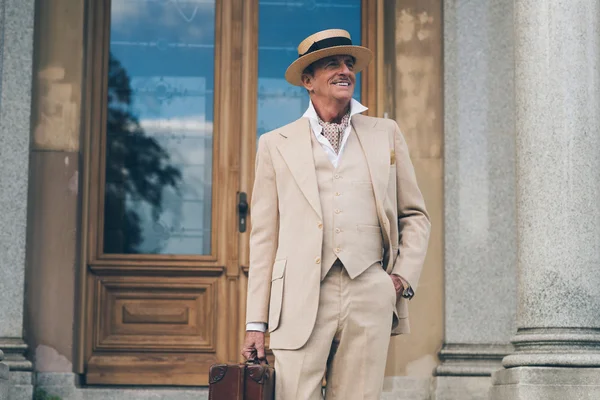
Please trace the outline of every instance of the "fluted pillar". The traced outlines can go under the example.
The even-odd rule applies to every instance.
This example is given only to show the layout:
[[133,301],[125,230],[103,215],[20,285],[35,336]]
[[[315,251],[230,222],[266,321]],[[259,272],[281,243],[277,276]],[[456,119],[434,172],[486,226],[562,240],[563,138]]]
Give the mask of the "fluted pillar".
[[518,288],[517,333],[513,340],[515,352],[503,359],[504,369],[493,375],[492,399],[600,399],[600,2],[593,0],[515,0],[515,58],[517,184]]

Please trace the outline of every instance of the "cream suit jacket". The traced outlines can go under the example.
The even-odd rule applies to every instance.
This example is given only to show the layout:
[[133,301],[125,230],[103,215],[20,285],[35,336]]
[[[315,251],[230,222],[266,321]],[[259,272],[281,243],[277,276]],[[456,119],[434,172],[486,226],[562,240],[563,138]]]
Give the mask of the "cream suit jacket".
[[[314,327],[318,307],[321,276],[320,259],[323,244],[322,217],[310,136],[312,134],[308,119],[302,118],[290,124],[263,135],[259,138],[251,206],[250,260],[246,322],[268,322],[271,349],[300,349],[307,341]],[[365,154],[374,191],[377,212],[383,236],[383,266],[387,272],[400,275],[410,284],[416,293],[429,239],[430,223],[422,195],[418,186],[406,143],[395,121],[356,114],[352,119],[352,124]],[[407,300],[400,298],[396,304],[392,334],[409,333]],[[362,212],[358,208],[347,212]]]

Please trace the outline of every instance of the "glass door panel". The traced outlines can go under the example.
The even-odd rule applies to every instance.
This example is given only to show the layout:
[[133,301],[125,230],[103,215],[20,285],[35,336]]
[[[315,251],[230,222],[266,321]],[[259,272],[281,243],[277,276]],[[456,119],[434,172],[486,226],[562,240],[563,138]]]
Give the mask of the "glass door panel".
[[103,246],[104,254],[166,254],[203,255],[211,253],[213,149],[213,115],[215,48],[215,0],[161,1],[153,0],[112,0],[111,7],[107,109]]
[[[291,86],[284,78],[285,70],[297,57],[297,46],[306,37],[321,30],[337,28],[348,30],[354,44],[361,44],[361,8],[362,0],[313,0],[279,1],[259,0],[258,59],[258,85],[257,130],[259,136],[264,133],[289,123],[301,117],[308,106],[309,98],[304,88]],[[361,78],[359,73],[354,96],[359,101],[361,96]]]

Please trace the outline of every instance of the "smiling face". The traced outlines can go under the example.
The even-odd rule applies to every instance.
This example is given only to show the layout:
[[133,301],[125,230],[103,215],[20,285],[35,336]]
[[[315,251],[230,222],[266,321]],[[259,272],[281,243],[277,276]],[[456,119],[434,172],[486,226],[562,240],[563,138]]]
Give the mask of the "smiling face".
[[355,59],[351,56],[344,55],[325,57],[312,64],[305,72],[302,77],[303,85],[309,92],[313,102],[328,103],[348,104],[352,97],[356,80],[354,69]]

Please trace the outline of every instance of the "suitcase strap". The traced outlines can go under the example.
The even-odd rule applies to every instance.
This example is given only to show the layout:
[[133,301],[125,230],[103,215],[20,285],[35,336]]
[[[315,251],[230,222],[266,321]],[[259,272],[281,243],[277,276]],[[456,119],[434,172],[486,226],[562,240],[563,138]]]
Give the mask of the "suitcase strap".
[[246,386],[246,379],[245,379],[247,371],[247,365],[244,365],[243,371],[239,374],[239,380],[240,378],[238,394],[240,400],[245,400]]

